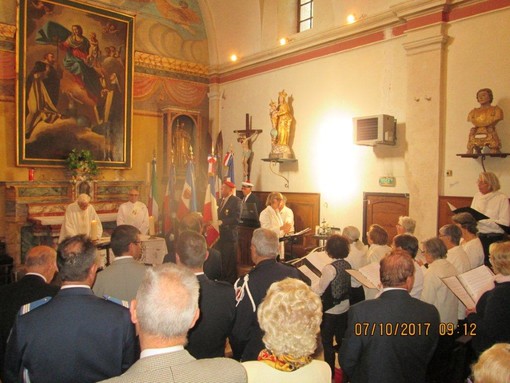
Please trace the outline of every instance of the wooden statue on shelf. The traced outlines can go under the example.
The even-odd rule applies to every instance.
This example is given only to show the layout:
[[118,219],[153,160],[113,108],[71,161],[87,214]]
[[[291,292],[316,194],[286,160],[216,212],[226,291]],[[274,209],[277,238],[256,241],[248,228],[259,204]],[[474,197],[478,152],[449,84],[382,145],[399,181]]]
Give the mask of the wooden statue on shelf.
[[489,148],[491,153],[501,153],[501,142],[496,131],[496,124],[503,119],[503,112],[501,108],[497,106],[492,106],[493,96],[492,90],[488,88],[482,88],[477,93],[477,100],[480,104],[480,107],[474,109],[469,112],[467,120],[473,124],[473,126],[470,131],[467,147],[467,154],[480,154],[485,146]]
[[286,158],[288,159],[293,158],[292,152],[289,144],[291,132],[291,128],[294,118],[290,106],[287,101],[287,93],[283,90],[279,93],[278,104],[271,100],[270,105],[270,115],[272,126],[271,135],[272,149],[269,158]]

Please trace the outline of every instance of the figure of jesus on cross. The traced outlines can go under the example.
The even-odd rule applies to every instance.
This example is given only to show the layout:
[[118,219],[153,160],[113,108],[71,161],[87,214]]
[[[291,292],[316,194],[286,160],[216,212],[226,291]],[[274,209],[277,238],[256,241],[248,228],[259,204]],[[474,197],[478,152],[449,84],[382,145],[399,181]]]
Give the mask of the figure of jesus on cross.
[[248,113],[246,113],[246,130],[234,130],[234,133],[238,134],[237,142],[241,143],[243,151],[242,155],[243,175],[243,181],[249,181],[250,177],[250,162],[252,155],[251,144],[262,130],[255,130],[251,129],[251,119]]

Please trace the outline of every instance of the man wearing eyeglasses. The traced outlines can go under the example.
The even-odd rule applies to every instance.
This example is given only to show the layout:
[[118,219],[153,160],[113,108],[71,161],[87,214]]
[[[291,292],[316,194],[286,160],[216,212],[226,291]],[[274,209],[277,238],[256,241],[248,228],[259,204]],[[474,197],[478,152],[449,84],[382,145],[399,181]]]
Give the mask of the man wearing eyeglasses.
[[138,229],[129,225],[119,225],[113,232],[111,238],[110,247],[115,256],[113,263],[104,270],[98,273],[96,281],[93,287],[94,294],[100,297],[108,296],[129,302],[136,297],[137,290],[145,274],[146,266],[138,262],[141,256],[141,248],[140,233]]
[[128,195],[129,201],[124,203],[120,205],[118,212],[117,219],[117,226],[122,225],[130,225],[135,227],[139,230],[141,234],[147,234],[149,230],[149,217],[148,210],[146,206],[143,202],[138,201],[139,197],[139,191],[135,189],[130,190]]

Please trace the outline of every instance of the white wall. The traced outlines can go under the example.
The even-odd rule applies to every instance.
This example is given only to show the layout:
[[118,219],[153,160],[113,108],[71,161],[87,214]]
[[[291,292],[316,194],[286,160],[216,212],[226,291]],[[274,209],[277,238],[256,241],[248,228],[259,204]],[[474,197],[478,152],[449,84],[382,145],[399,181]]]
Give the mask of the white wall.
[[[307,62],[222,85],[223,96],[220,120],[225,150],[232,143],[237,158],[241,158],[241,149],[232,130],[244,129],[245,112],[253,116],[252,128],[265,130],[253,144],[254,156],[251,177],[256,190],[290,192],[318,192],[322,194],[321,216],[336,226],[362,225],[362,195],[363,191],[407,192],[403,161],[405,146],[405,133],[396,147],[367,147],[354,145],[352,141],[352,117],[385,113],[395,116],[400,121],[399,133],[403,133],[405,118],[405,91],[406,87],[405,54],[398,37],[375,45]],[[294,164],[277,165],[274,169],[289,179],[289,189],[284,188],[285,181],[272,173],[267,162],[260,161],[268,156],[271,150],[269,134],[271,127],[269,115],[269,101],[276,100],[282,88],[286,91],[292,101],[296,127],[292,148],[298,161]],[[378,185],[378,177],[387,175],[397,176],[397,186],[388,190]],[[239,186],[243,172],[238,165],[236,169],[236,181]],[[329,204],[327,210],[323,203]]]
[[[467,113],[477,105],[475,95],[478,88],[489,87],[493,89],[496,103],[510,114],[510,56],[506,53],[510,40],[510,8],[450,23],[448,31],[449,41],[444,75],[445,107],[444,147],[438,142],[422,142],[432,152],[443,151],[442,163],[429,163],[426,154],[421,169],[407,169],[403,155],[412,157],[406,141],[407,59],[403,46],[404,38],[390,38],[383,42],[219,85],[224,97],[221,102],[220,122],[225,150],[232,143],[237,159],[236,180],[239,187],[243,173],[240,167],[241,149],[232,130],[244,129],[245,112],[253,116],[253,128],[265,130],[253,144],[254,156],[251,179],[255,184],[255,190],[290,192],[318,192],[322,195],[321,218],[325,218],[333,225],[342,227],[349,225],[362,226],[363,192],[409,193],[407,173],[427,177],[427,169],[439,170],[445,185],[439,185],[439,194],[472,196],[476,190],[475,180],[482,169],[479,160],[458,158],[456,154],[465,152],[470,125],[466,120]],[[289,189],[284,188],[285,181],[270,172],[268,163],[261,161],[271,152],[269,134],[271,126],[267,107],[271,99],[275,100],[282,88],[291,96],[296,124],[295,137],[292,146],[298,162],[291,165],[285,164],[276,166],[289,181]],[[398,119],[398,144],[394,147],[361,147],[352,144],[352,117],[381,113],[393,115]],[[509,159],[486,159],[486,167],[500,176],[503,191],[510,195]],[[503,149],[510,152],[509,123],[507,119],[498,125],[498,131],[503,143]],[[395,188],[385,188],[378,185],[379,176],[396,176],[397,183]],[[436,235],[434,223],[419,235],[426,237]],[[453,170],[453,177],[445,177],[445,170]],[[427,201],[413,201],[419,205]],[[410,199],[421,197],[411,194]]]
[[[453,42],[449,47],[447,81],[447,97],[445,165],[444,170],[453,170],[453,177],[445,177],[444,195],[472,196],[477,189],[475,182],[478,174],[482,169],[480,160],[459,158],[456,154],[466,152],[466,146],[471,125],[466,119],[470,110],[479,106],[476,100],[476,90],[483,88],[491,88],[494,95],[494,103],[502,108],[506,116],[497,126],[497,131],[502,143],[502,152],[510,152],[510,56],[507,51],[510,44],[510,9],[505,9],[452,23],[449,33]],[[510,156],[506,159],[498,158],[486,158],[485,165],[487,171],[493,171],[500,179],[503,192],[510,196]]]

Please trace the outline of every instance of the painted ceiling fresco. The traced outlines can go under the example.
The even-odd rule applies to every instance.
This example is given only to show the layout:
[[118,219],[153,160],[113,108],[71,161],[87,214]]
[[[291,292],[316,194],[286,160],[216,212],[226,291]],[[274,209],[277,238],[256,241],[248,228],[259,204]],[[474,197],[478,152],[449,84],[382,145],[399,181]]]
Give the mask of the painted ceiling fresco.
[[[192,62],[208,65],[209,61],[207,38],[201,12],[197,0],[91,0],[90,4],[100,7],[121,12],[125,12],[136,15],[135,30],[135,51]],[[0,22],[15,25],[17,16],[16,0],[0,0]],[[51,0],[46,2],[39,0],[21,0],[37,6],[47,3],[52,4]]]

